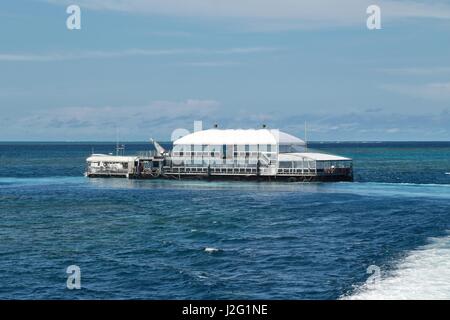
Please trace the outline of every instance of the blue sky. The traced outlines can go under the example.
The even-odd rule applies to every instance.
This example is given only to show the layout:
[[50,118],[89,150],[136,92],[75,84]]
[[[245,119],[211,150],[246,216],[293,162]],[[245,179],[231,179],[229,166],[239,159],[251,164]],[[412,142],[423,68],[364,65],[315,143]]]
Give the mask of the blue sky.
[[[304,122],[308,122],[308,138],[314,140],[450,140],[450,1],[391,0],[381,1],[349,0],[337,1],[261,0],[131,0],[127,1],[111,0],[70,1],[44,0],[1,1],[0,10],[0,140],[115,140],[117,130],[121,140],[146,140],[150,137],[168,140],[173,129],[182,128],[192,130],[193,120],[202,120],[206,128],[217,122],[222,128],[257,128],[263,123],[302,137]],[[66,29],[66,6],[77,3],[81,8],[81,30]],[[366,26],[368,4],[377,4],[381,8],[382,30],[368,30]]]

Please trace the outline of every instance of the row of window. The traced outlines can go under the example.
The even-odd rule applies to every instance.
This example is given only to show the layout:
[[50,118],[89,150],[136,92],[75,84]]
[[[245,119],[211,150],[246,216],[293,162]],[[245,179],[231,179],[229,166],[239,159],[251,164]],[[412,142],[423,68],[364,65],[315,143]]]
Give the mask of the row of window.
[[315,168],[319,169],[332,168],[350,168],[352,164],[351,165],[351,161],[322,161],[307,160],[303,161],[280,161],[279,164],[279,168]]
[[[211,173],[234,174],[249,174],[251,173],[256,174],[257,172],[257,168],[251,167],[246,167],[244,168],[211,168],[210,171]],[[195,167],[183,167],[179,168],[175,167],[171,169],[172,174],[173,173],[205,173],[209,172],[207,168]]]
[[207,161],[199,159],[200,160],[191,159],[187,159],[189,160],[183,159],[185,160],[180,160],[172,161],[172,166],[187,166],[191,165],[196,166],[201,166],[205,167],[212,166],[222,166],[222,165],[239,167],[242,166],[257,166],[257,160],[253,160],[249,159],[242,161],[232,160],[220,159]]
[[228,153],[226,152],[232,153],[237,151],[240,152],[249,152],[253,151],[268,152],[277,151],[277,145],[263,144],[259,145],[175,145],[173,149],[175,151],[187,152],[192,151],[220,151],[223,153]]

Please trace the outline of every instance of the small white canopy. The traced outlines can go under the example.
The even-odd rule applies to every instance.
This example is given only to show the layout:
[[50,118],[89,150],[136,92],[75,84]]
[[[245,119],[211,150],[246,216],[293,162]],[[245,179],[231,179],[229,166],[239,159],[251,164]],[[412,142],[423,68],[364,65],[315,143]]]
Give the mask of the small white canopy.
[[349,161],[352,159],[348,158],[330,154],[320,153],[311,153],[308,152],[304,153],[280,153],[278,156],[278,160],[287,162],[290,161],[300,161],[303,159],[307,160],[326,161]]
[[300,146],[306,145],[304,141],[294,136],[275,129],[210,129],[206,130],[198,131],[187,135],[174,141],[174,145],[259,145],[302,145]]
[[109,162],[116,163],[133,162],[138,159],[137,157],[129,156],[118,156],[99,154],[94,154],[92,155],[85,160],[88,162]]

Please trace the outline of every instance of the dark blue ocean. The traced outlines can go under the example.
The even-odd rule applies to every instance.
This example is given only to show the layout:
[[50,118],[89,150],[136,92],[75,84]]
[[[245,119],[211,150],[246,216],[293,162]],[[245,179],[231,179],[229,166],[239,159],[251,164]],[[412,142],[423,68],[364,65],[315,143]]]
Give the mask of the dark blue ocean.
[[[85,159],[91,152],[106,153],[114,151],[114,143],[0,143],[0,299],[317,299],[364,298],[450,298],[450,146],[450,142],[390,142],[384,143],[314,143],[311,148],[351,157],[354,161],[355,183],[295,183],[176,181],[132,181],[124,179],[90,179],[83,176]],[[77,264],[81,270],[81,290],[66,289],[66,267]],[[149,149],[148,144],[127,143],[126,154]],[[366,272],[378,268],[377,281],[370,285],[366,282],[373,274]]]

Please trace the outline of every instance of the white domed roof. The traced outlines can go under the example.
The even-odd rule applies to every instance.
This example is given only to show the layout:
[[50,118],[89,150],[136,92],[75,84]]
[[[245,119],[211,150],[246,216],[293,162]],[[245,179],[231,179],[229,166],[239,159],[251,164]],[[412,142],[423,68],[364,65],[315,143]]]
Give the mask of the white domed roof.
[[294,136],[275,129],[209,129],[207,130],[197,131],[180,138],[174,141],[174,145],[258,145],[256,144],[263,145],[305,145],[304,141]]

